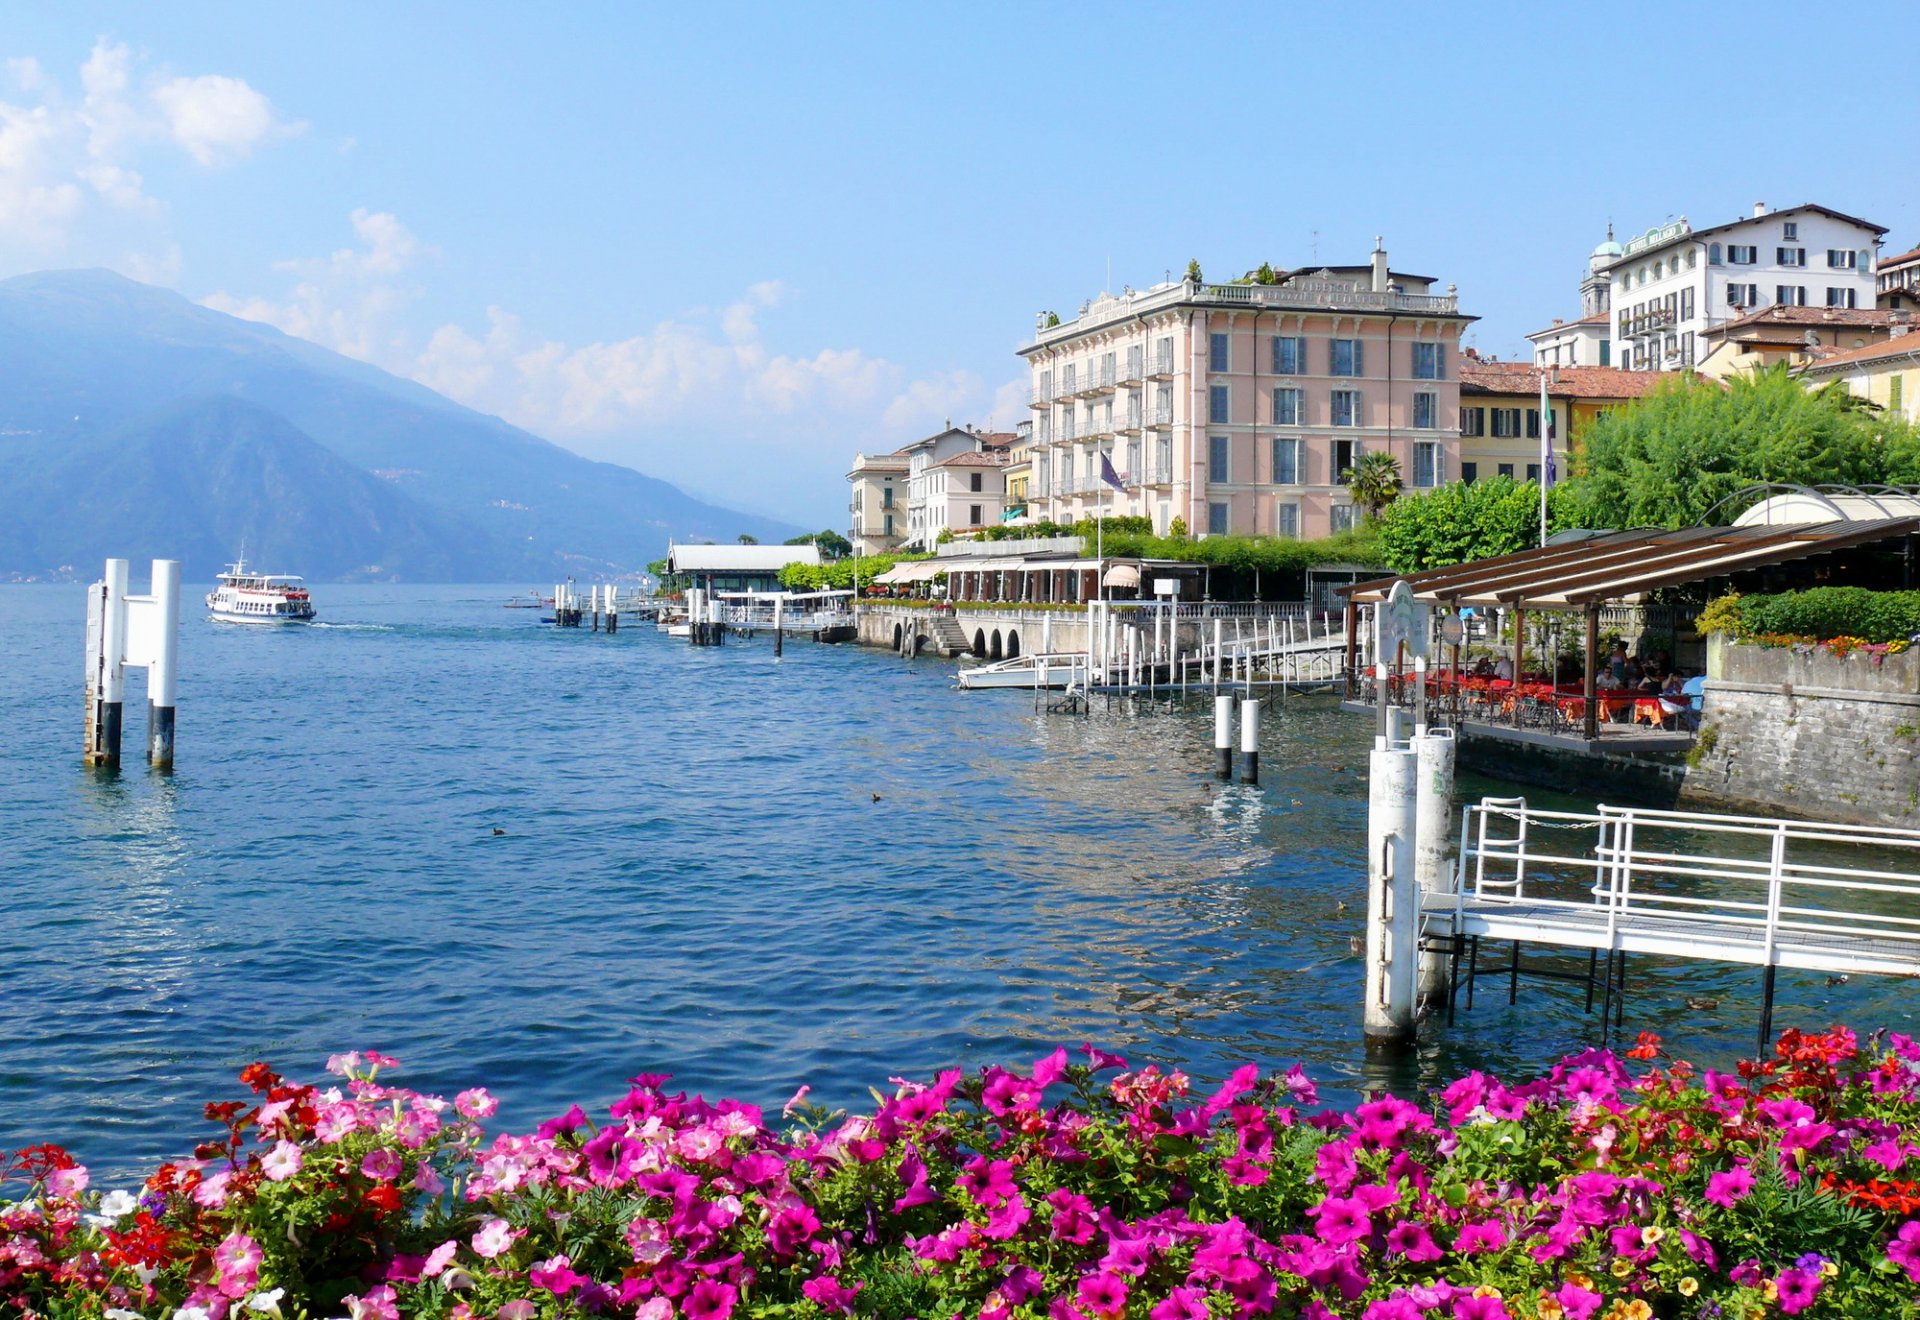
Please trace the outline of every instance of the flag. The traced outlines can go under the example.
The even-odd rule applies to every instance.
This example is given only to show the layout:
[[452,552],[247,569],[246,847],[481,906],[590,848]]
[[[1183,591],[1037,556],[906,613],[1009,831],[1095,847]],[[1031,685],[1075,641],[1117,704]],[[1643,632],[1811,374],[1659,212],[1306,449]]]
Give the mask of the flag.
[[1554,413],[1549,404],[1546,371],[1541,371],[1540,376],[1540,397],[1542,460],[1541,466],[1543,491],[1556,483],[1557,477],[1554,449],[1557,428]]
[[1109,455],[1103,451],[1101,455],[1101,469],[1100,478],[1118,492],[1124,494],[1126,487],[1113,466]]

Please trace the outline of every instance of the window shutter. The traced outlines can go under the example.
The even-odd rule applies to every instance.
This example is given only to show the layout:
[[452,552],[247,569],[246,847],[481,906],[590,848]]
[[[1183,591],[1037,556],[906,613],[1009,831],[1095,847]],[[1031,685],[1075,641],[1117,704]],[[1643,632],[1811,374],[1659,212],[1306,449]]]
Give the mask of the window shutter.
[[1446,379],[1447,363],[1447,352],[1445,344],[1436,344],[1435,349],[1436,370],[1438,379]]
[[1357,337],[1353,341],[1353,373],[1355,377],[1365,376],[1364,362],[1364,342]]

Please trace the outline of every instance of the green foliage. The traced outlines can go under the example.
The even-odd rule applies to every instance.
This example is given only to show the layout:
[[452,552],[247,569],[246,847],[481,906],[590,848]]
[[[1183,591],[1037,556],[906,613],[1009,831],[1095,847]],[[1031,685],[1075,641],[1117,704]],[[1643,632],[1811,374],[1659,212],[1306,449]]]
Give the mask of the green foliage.
[[806,534],[789,539],[782,544],[791,545],[815,544],[824,559],[836,560],[852,554],[852,544],[846,537],[830,529],[824,529],[818,532]]
[[1061,320],[1059,316],[1056,312],[1049,311],[1046,315],[1046,328],[1053,328],[1057,327],[1061,324]]
[[1714,632],[1737,639],[1760,635],[1829,638],[1856,638],[1871,643],[1903,642],[1920,632],[1920,591],[1876,591],[1855,587],[1823,587],[1771,595],[1723,596],[1711,602],[1695,622],[1701,633]]
[[845,558],[816,565],[798,564],[787,565],[779,573],[780,582],[791,590],[806,591],[857,589],[871,583],[874,577],[900,562],[932,558],[927,555],[888,554]]
[[1171,520],[1168,530],[1168,536],[1177,539],[1184,539],[1188,537],[1189,533],[1188,525],[1183,517],[1176,516]]
[[[1609,411],[1586,430],[1578,474],[1568,483],[1576,498],[1578,526],[1620,528],[1651,526],[1676,528],[1696,525],[1723,499],[1746,486],[1761,482],[1818,483],[1920,482],[1920,439],[1910,423],[1860,408],[1845,390],[1806,390],[1781,366],[1719,384],[1688,378],[1667,383],[1631,405]],[[1742,510],[1731,506],[1714,512],[1716,520],[1729,521]]]
[[[1539,485],[1503,476],[1472,483],[1457,482],[1424,493],[1402,497],[1389,505],[1379,517],[1380,544],[1387,563],[1397,572],[1408,573],[1518,552],[1538,545]],[[1572,501],[1561,486],[1549,491],[1549,530],[1569,524],[1567,513]]]
[[743,545],[759,545],[758,538],[749,534],[743,534],[736,536],[736,543]]
[[1153,559],[1166,559],[1208,564],[1224,569],[1269,572],[1300,571],[1325,564],[1348,563],[1371,565],[1383,563],[1378,536],[1371,525],[1314,541],[1277,537],[1234,535],[1210,536],[1196,540],[1187,537],[1115,532],[1110,524],[1104,542],[1108,556]]
[[1185,272],[1185,278],[1197,284],[1205,283],[1200,265],[1196,259],[1190,259]]
[[1400,466],[1396,458],[1382,450],[1364,454],[1356,465],[1340,475],[1354,501],[1369,519],[1378,519],[1382,510],[1399,497],[1402,481]]

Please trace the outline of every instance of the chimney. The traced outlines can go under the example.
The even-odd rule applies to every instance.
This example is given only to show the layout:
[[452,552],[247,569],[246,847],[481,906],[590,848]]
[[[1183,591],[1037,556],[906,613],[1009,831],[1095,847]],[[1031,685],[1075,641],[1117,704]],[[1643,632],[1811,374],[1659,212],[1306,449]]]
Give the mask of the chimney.
[[1376,245],[1372,255],[1372,266],[1371,283],[1372,291],[1376,293],[1384,293],[1389,291],[1389,281],[1388,258],[1383,246],[1383,237],[1376,234]]
[[1767,209],[1766,204],[1762,201],[1756,201],[1753,206],[1753,216],[1757,218],[1767,214]]

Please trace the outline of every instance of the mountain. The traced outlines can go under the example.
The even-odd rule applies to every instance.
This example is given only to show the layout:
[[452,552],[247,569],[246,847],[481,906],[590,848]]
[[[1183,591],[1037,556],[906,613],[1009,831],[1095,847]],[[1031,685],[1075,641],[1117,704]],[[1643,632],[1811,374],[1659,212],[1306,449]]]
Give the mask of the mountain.
[[180,558],[189,580],[206,580],[244,544],[257,564],[318,579],[545,581],[632,571],[663,555],[669,539],[783,539],[801,529],[708,505],[661,481],[617,465],[591,461],[500,420],[460,406],[427,388],[261,325],[198,306],[177,295],[102,270],[42,272],[0,282],[0,530],[0,577],[90,575],[107,556]]

